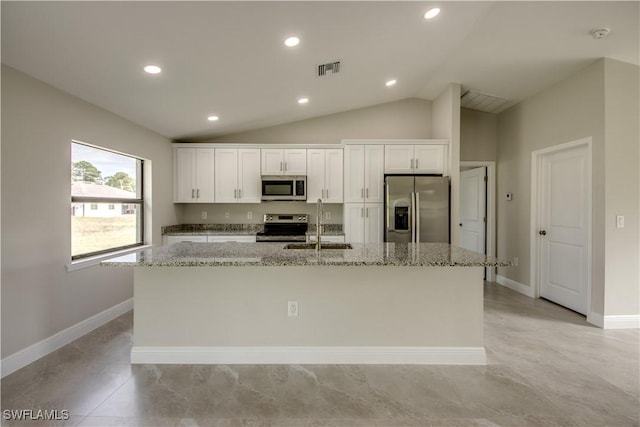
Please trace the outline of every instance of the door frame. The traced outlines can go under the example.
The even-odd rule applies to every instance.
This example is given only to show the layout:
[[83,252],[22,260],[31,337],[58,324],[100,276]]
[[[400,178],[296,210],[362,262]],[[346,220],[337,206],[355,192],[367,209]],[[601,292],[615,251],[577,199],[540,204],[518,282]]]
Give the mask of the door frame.
[[[485,236],[486,246],[486,254],[492,256],[496,257],[496,191],[496,161],[460,161],[460,168],[477,167],[486,167],[487,173],[487,179],[486,194],[487,198],[486,205],[487,213],[486,232]],[[485,267],[486,280],[492,282],[496,281],[496,267]]]
[[585,146],[587,150],[587,202],[588,206],[587,219],[587,291],[587,315],[591,313],[592,273],[593,262],[592,253],[592,221],[593,199],[592,144],[592,137],[588,137],[533,151],[531,159],[531,201],[530,244],[530,278],[535,298],[540,298],[539,266],[540,248],[540,241],[538,237],[541,203],[541,182],[543,175],[541,170],[542,164],[542,159],[545,155],[580,147]]

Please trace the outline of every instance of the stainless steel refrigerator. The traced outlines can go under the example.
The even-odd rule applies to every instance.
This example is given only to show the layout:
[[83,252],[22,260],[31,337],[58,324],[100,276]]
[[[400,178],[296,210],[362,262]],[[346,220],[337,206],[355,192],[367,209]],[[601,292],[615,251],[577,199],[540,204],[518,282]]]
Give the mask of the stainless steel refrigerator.
[[399,176],[387,175],[385,179],[385,242],[434,242],[450,243],[450,238],[449,224],[450,188],[448,177],[428,176]]

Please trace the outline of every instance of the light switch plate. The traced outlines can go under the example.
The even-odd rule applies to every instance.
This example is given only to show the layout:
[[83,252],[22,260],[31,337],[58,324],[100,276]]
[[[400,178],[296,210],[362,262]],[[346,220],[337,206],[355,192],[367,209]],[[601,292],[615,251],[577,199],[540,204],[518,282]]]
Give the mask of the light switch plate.
[[616,227],[619,228],[624,228],[624,216],[620,215],[619,214],[616,218]]

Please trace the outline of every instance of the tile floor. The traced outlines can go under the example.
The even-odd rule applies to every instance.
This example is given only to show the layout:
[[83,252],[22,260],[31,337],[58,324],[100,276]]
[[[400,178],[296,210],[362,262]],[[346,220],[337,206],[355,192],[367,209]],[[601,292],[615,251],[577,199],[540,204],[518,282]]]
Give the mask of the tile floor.
[[489,364],[484,366],[284,365],[129,365],[133,314],[128,313],[87,335],[2,380],[2,409],[67,409],[71,415],[69,420],[56,423],[3,421],[3,425],[126,426],[555,426],[638,426],[640,422],[639,384],[640,346],[639,330],[601,330],[586,323],[584,317],[543,300],[533,300],[491,282],[485,285],[485,337]]

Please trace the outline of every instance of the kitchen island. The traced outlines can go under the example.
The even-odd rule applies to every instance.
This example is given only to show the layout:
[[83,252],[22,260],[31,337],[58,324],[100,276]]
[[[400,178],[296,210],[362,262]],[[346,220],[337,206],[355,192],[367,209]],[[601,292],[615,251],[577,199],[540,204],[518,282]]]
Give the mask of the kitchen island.
[[[509,262],[501,262],[490,257],[446,244],[353,244],[353,249],[324,249],[320,251],[301,249],[285,249],[284,243],[195,243],[185,242],[104,261],[103,266],[134,266],[134,344],[131,354],[132,363],[313,364],[337,363],[418,364],[485,364],[483,337],[483,268],[487,266],[508,266]],[[290,302],[297,302],[297,310],[292,310]]]

